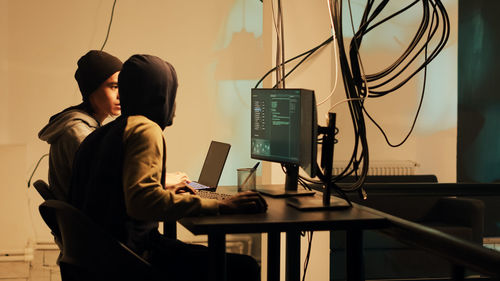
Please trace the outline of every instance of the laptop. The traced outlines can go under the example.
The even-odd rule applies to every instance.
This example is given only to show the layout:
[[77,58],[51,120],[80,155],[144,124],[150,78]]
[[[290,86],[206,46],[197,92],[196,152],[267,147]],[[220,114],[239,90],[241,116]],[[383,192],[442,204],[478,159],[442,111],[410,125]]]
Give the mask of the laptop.
[[199,177],[198,181],[191,181],[188,185],[197,190],[215,191],[216,189],[225,164],[231,146],[230,144],[214,141],[212,141],[207,154],[201,171]]

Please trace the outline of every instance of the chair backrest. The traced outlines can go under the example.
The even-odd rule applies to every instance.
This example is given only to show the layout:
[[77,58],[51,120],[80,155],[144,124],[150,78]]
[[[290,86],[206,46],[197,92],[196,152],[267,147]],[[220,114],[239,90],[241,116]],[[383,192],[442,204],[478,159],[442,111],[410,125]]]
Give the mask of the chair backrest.
[[55,234],[60,235],[64,246],[61,250],[61,255],[59,260],[59,264],[63,281],[68,280],[153,280],[156,276],[151,265],[113,237],[106,231],[92,221],[83,213],[69,204],[62,201],[54,200],[48,200],[40,205],[39,210],[43,219]]
[[48,184],[44,181],[39,179],[33,183],[33,185],[38,192],[42,197],[45,200],[54,200],[58,199],[56,197],[49,188]]

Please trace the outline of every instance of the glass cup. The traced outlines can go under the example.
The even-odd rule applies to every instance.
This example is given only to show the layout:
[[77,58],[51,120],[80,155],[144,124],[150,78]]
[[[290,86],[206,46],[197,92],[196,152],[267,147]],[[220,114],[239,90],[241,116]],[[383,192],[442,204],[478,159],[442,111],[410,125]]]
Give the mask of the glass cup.
[[238,191],[255,190],[256,190],[256,171],[253,171],[252,168],[240,168],[238,169],[237,170],[237,175]]

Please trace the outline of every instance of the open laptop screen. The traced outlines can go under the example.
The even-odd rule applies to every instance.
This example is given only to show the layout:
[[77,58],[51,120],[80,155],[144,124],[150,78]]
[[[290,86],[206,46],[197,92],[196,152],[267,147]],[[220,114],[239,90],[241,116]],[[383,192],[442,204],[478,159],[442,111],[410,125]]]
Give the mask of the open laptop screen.
[[216,188],[218,184],[220,178],[228,155],[230,148],[230,144],[212,141],[203,165],[199,178],[197,182],[204,185],[208,186],[212,188]]

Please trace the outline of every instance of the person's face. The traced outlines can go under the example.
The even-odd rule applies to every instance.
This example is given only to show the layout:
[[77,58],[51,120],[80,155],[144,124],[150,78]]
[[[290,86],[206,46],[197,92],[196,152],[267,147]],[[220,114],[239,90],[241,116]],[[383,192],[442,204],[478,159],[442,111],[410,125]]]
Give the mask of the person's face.
[[100,85],[100,87],[93,92],[90,96],[90,102],[95,112],[96,117],[101,123],[108,115],[115,116],[120,115],[121,111],[119,95],[118,86],[118,79],[119,71],[112,75]]

